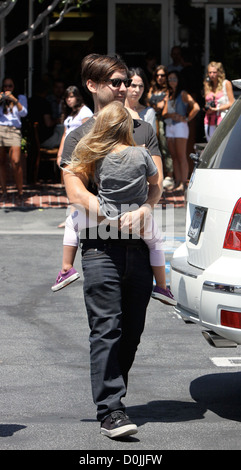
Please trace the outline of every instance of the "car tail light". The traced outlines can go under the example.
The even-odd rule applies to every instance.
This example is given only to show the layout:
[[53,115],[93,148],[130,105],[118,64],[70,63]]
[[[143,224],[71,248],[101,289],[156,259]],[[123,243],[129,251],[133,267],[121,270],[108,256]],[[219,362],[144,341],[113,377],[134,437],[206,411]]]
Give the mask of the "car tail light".
[[236,250],[241,250],[241,197],[237,202],[235,206],[229,222],[224,242],[223,248],[227,249]]
[[229,327],[241,329],[241,312],[233,311],[232,311],[221,309],[221,325]]

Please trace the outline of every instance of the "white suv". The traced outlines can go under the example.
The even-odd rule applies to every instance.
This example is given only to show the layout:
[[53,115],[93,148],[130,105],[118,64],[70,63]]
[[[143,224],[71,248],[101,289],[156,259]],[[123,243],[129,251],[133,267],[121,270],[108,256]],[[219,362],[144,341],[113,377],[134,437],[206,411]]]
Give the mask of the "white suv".
[[241,96],[236,101],[216,130],[212,138],[203,151],[195,154],[195,168],[191,177],[187,193],[186,240],[174,253],[171,263],[170,281],[173,294],[178,303],[174,310],[186,321],[196,323],[205,328],[203,334],[210,344],[217,347],[231,347],[241,343]]

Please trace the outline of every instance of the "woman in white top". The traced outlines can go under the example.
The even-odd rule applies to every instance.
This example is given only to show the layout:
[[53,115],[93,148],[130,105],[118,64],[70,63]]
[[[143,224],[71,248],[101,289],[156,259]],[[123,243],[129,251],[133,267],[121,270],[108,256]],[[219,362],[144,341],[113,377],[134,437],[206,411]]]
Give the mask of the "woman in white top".
[[0,93],[0,185],[1,183],[3,193],[1,198],[5,203],[7,199],[6,170],[6,148],[8,151],[12,166],[15,180],[18,192],[18,198],[22,200],[23,184],[23,172],[21,164],[21,125],[22,127],[21,119],[27,115],[27,98],[23,95],[16,93],[16,89],[14,81],[11,77],[5,77],[2,86],[2,90]]
[[83,99],[78,88],[75,86],[70,86],[65,90],[64,101],[65,105],[64,108],[64,132],[61,141],[58,153],[57,163],[59,164],[60,162],[64,144],[65,137],[67,136],[69,132],[80,126],[91,117],[92,117],[93,113],[90,108],[89,108],[84,104]]
[[[139,118],[151,124],[155,132],[157,131],[156,122],[156,114],[153,108],[146,105],[146,98],[148,90],[148,82],[144,72],[140,67],[135,68],[130,68],[129,70],[130,78],[132,78],[132,83],[127,89],[127,93],[125,102],[125,106],[134,118]],[[137,115],[134,114],[137,113]]]

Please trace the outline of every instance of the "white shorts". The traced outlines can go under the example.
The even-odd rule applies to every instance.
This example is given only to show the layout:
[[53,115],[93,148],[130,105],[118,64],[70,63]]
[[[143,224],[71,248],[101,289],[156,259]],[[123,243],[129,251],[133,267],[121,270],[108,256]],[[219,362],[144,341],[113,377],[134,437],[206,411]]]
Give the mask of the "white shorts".
[[208,143],[211,138],[216,129],[216,126],[214,125],[210,125],[206,124],[204,125],[205,129],[205,136]]
[[189,127],[187,123],[185,122],[178,122],[175,124],[166,125],[166,137],[169,138],[183,138],[187,139],[189,135]]

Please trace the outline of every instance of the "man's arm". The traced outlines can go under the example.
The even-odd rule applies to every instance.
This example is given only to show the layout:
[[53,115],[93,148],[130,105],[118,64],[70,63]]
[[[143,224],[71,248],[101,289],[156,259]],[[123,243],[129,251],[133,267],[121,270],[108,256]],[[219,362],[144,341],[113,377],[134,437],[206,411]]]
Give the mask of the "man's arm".
[[61,161],[61,167],[63,171],[64,181],[66,191],[70,204],[77,206],[81,206],[87,211],[96,217],[99,207],[99,203],[97,197],[87,189],[89,181],[88,176],[84,173],[76,175],[68,170],[68,164],[70,161],[72,153],[77,144],[85,132],[83,133],[83,129],[88,132],[90,125],[89,119],[85,124],[82,124],[81,129],[79,128],[69,133],[65,139]]
[[162,161],[161,157],[157,155],[158,156],[153,155],[152,158],[158,170],[158,181],[156,185],[150,185],[149,187],[148,198],[145,204],[149,204],[153,209],[154,205],[158,203],[161,197],[163,189],[163,168]]
[[92,214],[96,216],[98,212],[99,207],[99,203],[97,198],[95,195],[88,191],[87,187],[88,183],[88,177],[84,174],[76,175],[68,171],[68,167],[65,167],[64,172],[64,180],[66,192],[69,200],[69,204],[77,206],[80,205],[87,211]]

